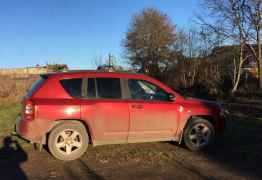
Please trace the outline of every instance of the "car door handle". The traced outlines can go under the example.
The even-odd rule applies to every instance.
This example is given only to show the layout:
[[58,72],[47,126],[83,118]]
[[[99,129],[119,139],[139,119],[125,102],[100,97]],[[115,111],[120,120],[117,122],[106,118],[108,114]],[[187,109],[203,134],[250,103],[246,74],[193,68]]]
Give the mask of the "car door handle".
[[143,109],[143,105],[137,104],[135,104],[130,106],[134,109]]

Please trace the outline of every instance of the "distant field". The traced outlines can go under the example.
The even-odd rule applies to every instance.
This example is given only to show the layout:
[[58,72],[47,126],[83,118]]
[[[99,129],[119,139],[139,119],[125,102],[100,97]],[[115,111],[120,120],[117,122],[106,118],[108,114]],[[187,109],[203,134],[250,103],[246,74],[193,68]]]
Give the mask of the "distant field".
[[7,76],[0,76],[0,105],[2,105],[20,102],[22,98],[26,93],[26,92],[31,86],[38,78],[38,76],[33,76],[26,78],[14,78]]
[[[26,93],[26,92],[37,79],[38,78],[37,76],[33,76],[26,78],[18,78],[6,76],[0,76],[0,148],[3,144],[3,139],[8,136],[10,136],[11,133],[14,129],[15,120],[21,111],[21,105],[20,103],[23,97]],[[22,143],[23,141],[19,140],[18,141]]]
[[[18,78],[6,76],[0,76],[0,148],[3,144],[3,139],[6,137],[11,135],[11,133],[14,129],[15,120],[21,111],[21,105],[20,103],[23,97],[26,93],[27,91],[38,78],[38,76],[33,76],[25,78]],[[23,143],[23,141],[17,138],[16,139],[21,143]]]

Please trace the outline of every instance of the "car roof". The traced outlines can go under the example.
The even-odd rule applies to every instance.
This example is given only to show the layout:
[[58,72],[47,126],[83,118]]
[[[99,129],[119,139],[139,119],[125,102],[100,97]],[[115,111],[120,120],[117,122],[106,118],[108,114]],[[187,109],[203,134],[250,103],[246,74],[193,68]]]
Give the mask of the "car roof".
[[60,79],[79,78],[86,78],[84,77],[90,78],[88,77],[94,78],[99,77],[118,78],[137,79],[147,80],[155,83],[159,85],[168,92],[173,92],[178,96],[180,97],[180,95],[175,92],[170,88],[159,81],[144,74],[135,73],[127,72],[106,72],[91,70],[71,70],[69,71],[63,72],[59,72],[42,74],[41,76],[44,78],[51,78]]
[[43,74],[40,76],[49,77],[60,77],[60,78],[64,77],[69,78],[69,77],[73,78],[86,76],[101,77],[109,77],[126,78],[141,78],[146,79],[151,78],[143,74],[134,73],[128,72],[106,72],[91,70],[69,70],[71,71],[60,72],[56,72]]

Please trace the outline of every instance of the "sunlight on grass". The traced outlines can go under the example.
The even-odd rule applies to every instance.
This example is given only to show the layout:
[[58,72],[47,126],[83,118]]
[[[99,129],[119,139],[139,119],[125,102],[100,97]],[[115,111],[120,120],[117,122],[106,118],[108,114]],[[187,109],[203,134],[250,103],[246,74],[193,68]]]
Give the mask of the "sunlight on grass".
[[16,119],[20,112],[21,108],[19,104],[11,104],[13,105],[9,105],[5,106],[5,105],[0,106],[0,136],[2,133],[6,134],[6,131],[12,129],[14,125]]
[[19,114],[21,109],[21,105],[17,103],[16,104],[4,105],[0,105],[0,144],[2,144],[2,139],[7,136],[9,136],[14,129],[15,122],[17,117]]

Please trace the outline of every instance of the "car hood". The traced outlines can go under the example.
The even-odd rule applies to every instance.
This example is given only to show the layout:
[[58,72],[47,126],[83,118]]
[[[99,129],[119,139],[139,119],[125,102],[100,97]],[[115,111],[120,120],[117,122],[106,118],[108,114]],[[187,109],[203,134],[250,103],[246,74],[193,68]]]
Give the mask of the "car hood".
[[220,107],[219,103],[215,102],[217,101],[212,101],[208,100],[200,99],[188,97],[189,98],[185,98],[184,101],[184,105],[190,107],[196,107],[211,108],[219,109]]

